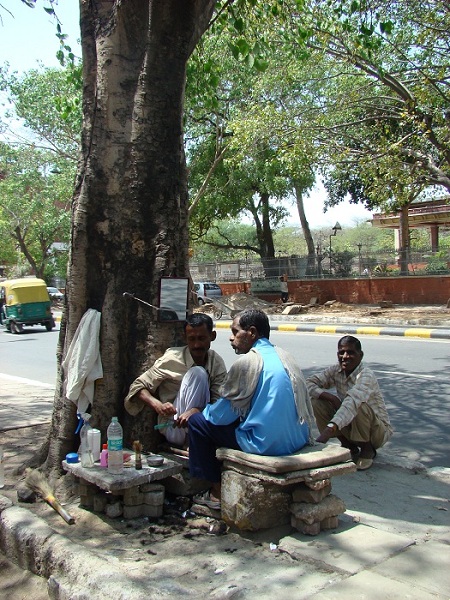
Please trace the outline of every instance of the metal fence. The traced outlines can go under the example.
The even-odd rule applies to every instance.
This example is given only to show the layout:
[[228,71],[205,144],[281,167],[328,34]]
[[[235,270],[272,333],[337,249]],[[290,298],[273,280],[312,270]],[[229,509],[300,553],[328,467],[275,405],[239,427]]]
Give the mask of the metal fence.
[[291,256],[268,259],[250,259],[208,263],[190,262],[190,269],[191,275],[194,281],[228,282],[235,281],[276,279],[285,274],[291,279],[380,276],[450,274],[450,258],[447,249],[436,252],[430,250],[410,251],[402,257],[398,251],[364,252],[359,249],[355,252],[347,251],[328,254],[317,254],[309,256]]

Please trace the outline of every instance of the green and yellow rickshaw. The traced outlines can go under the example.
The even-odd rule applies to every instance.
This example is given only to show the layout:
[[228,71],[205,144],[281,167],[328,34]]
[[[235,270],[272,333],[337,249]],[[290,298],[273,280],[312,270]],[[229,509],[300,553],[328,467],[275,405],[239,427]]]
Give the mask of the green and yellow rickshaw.
[[2,313],[2,319],[7,331],[14,333],[21,333],[24,326],[40,325],[45,326],[47,331],[51,331],[55,326],[55,322],[51,310],[51,303],[45,281],[34,277],[25,277],[25,278],[6,280],[0,282],[0,301]]

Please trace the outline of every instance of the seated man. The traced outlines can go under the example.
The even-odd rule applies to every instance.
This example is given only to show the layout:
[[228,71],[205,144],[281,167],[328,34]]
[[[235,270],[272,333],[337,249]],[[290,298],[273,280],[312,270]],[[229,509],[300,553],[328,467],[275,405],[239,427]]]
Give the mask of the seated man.
[[[376,449],[384,445],[389,439],[393,432],[380,388],[373,372],[362,364],[363,354],[360,341],[352,336],[345,336],[338,341],[338,363],[325,369],[322,373],[307,378],[307,384],[320,434],[316,441],[325,443],[332,437],[336,436],[343,446],[350,449],[359,471],[370,468],[376,455]],[[325,391],[335,387],[336,394]]]
[[293,357],[269,343],[270,327],[266,314],[259,310],[248,309],[236,316],[232,322],[230,339],[231,345],[237,354],[242,354],[231,367],[226,380],[220,391],[222,396],[215,404],[208,405],[202,413],[192,415],[188,423],[189,435],[189,465],[191,476],[213,482],[211,490],[200,496],[195,496],[194,501],[216,509],[220,509],[221,479],[221,465],[215,455],[217,447],[226,447],[254,454],[279,456],[293,453],[308,443],[314,443],[310,431],[314,420],[304,378]]
[[147,403],[158,415],[159,424],[169,423],[168,427],[162,428],[161,431],[169,442],[180,447],[185,446],[187,441],[187,423],[191,415],[202,410],[211,401],[215,401],[219,396],[219,388],[226,378],[226,369],[224,361],[217,353],[210,349],[211,342],[216,339],[216,333],[213,329],[213,321],[207,314],[195,313],[188,317],[184,325],[186,346],[168,348],[162,357],[157,360],[153,366],[132,383],[125,401],[125,409],[133,416],[138,414]]

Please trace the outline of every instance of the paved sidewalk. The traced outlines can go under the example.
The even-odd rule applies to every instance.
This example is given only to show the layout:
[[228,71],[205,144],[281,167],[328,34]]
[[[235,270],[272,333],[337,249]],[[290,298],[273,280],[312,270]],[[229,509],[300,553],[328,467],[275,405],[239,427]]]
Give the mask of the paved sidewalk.
[[[69,498],[65,507],[77,520],[71,528],[43,502],[32,505],[18,504],[15,489],[19,479],[12,469],[37,448],[44,438],[52,407],[53,389],[30,382],[26,383],[0,375],[0,443],[4,443],[7,484],[0,492],[0,549],[29,570],[43,574],[49,585],[49,597],[82,600],[177,598],[181,597],[246,600],[275,599],[282,596],[293,600],[307,598],[330,600],[396,598],[401,599],[450,599],[450,517],[450,469],[436,468],[427,471],[421,464],[392,458],[382,450],[372,470],[333,479],[333,492],[344,500],[347,510],[337,530],[310,537],[295,533],[288,528],[254,534],[231,532],[220,536],[210,535],[188,519],[186,525],[153,524],[141,519],[130,522],[108,520],[78,506],[78,498]],[[1,596],[9,572],[0,572],[0,596],[10,599],[22,597],[9,591]],[[33,592],[35,600],[45,597]]]

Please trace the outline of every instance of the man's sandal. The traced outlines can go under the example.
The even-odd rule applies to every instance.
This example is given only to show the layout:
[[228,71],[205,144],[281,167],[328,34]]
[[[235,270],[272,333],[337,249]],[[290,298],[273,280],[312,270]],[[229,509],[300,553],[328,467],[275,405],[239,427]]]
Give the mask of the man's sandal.
[[372,465],[373,463],[373,459],[371,458],[359,458],[356,462],[356,469],[360,471],[369,469]]
[[221,510],[221,504],[220,500],[212,499],[211,496],[210,491],[207,491],[202,494],[194,495],[193,500],[194,504],[204,505],[213,510]]

